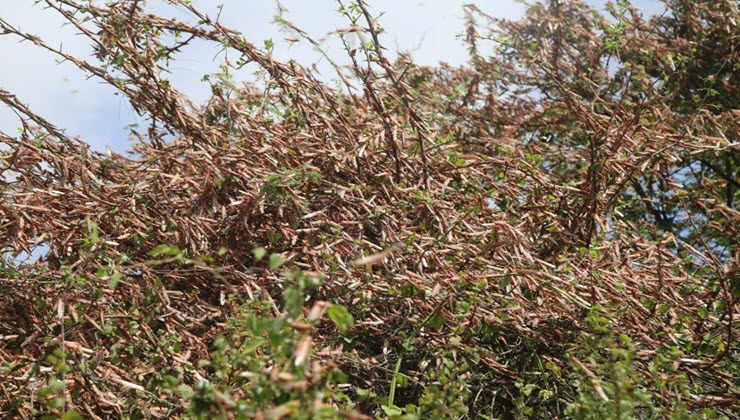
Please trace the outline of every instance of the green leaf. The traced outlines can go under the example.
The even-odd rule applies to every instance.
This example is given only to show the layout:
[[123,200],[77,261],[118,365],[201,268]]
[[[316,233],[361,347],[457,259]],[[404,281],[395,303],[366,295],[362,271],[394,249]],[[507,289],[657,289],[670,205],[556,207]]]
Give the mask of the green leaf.
[[256,260],[259,261],[263,259],[266,253],[266,249],[263,247],[257,247],[252,250],[252,252]]
[[65,386],[64,382],[54,379],[52,379],[49,387],[51,391],[55,393],[65,388]]
[[343,332],[354,324],[354,320],[351,314],[347,310],[344,306],[338,305],[331,305],[327,310],[327,314],[330,319],[334,322],[339,330]]
[[285,342],[287,337],[285,333],[281,329],[275,328],[278,326],[274,325],[268,332],[268,339],[271,346],[276,348]]
[[100,242],[98,225],[96,222],[90,221],[89,223],[90,235],[89,240],[90,238],[90,243],[95,244],[96,244]]
[[123,278],[123,274],[119,272],[115,272],[112,276],[110,276],[108,283],[109,288],[111,289],[115,289],[120,280]]
[[264,344],[267,341],[263,338],[255,338],[251,340],[251,341],[243,350],[243,354],[248,354],[253,352]]
[[299,289],[290,287],[286,289],[284,293],[285,305],[285,309],[291,317],[296,318],[300,315],[304,302],[304,298],[303,294]]
[[192,388],[186,385],[179,385],[178,390],[182,396],[186,398],[187,399],[191,398],[195,393]]
[[272,269],[276,269],[282,266],[286,260],[280,254],[274,253],[275,254],[271,254],[269,261],[269,268]]
[[443,315],[439,312],[435,312],[429,319],[429,325],[432,326],[435,330],[439,330],[441,327],[445,325],[445,319]]
[[61,416],[61,420],[82,420],[83,418],[79,412],[75,411],[69,411],[65,413]]
[[419,289],[414,285],[410,283],[405,283],[405,284],[401,286],[400,290],[402,295],[406,297],[412,297],[416,296],[419,292]]
[[178,247],[173,245],[162,244],[149,251],[148,255],[154,256],[162,254],[170,255],[172,256],[177,255],[181,252]]
[[520,388],[522,392],[525,396],[529,396],[537,387],[537,385],[535,384],[527,384]]
[[381,407],[385,413],[388,417],[399,416],[402,414],[402,410],[398,407],[394,405],[394,406],[381,405]]

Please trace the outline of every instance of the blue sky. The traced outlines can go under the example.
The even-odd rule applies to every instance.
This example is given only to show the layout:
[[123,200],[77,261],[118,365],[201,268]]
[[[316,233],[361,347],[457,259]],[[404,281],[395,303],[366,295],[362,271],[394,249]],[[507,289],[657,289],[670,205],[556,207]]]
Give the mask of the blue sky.
[[[15,94],[33,110],[73,136],[80,136],[99,151],[108,146],[121,153],[129,148],[128,133],[124,126],[137,122],[137,118],[125,99],[115,95],[115,90],[95,79],[86,79],[85,75],[70,63],[55,64],[56,57],[28,43],[18,43],[17,37],[0,35],[0,52],[4,62],[0,69],[0,87]],[[417,64],[432,65],[442,61],[452,64],[463,64],[467,58],[465,48],[455,36],[463,31],[462,5],[474,0],[368,0],[374,13],[384,12],[380,19],[387,32],[383,40],[387,49],[411,51]],[[321,61],[320,56],[306,42],[292,43],[283,40],[291,34],[282,33],[273,22],[275,4],[273,0],[194,0],[193,5],[213,16],[217,13],[216,5],[223,4],[221,23],[240,31],[256,45],[262,45],[264,40],[271,39],[276,43],[275,54],[281,60],[294,59],[305,65]],[[66,26],[53,10],[46,10],[34,0],[0,0],[0,17],[25,31],[42,37],[52,45],[61,45],[64,50],[85,58],[92,52],[84,38],[76,35],[73,28]],[[174,86],[201,104],[211,89],[200,79],[206,74],[215,72],[223,57],[214,46],[200,43],[189,48],[172,67],[170,78]],[[326,33],[349,25],[338,13],[336,0],[283,0],[282,4],[289,10],[288,19],[316,39],[323,38]],[[497,17],[515,19],[523,14],[525,7],[522,2],[513,0],[475,1],[484,12]],[[17,133],[18,119],[5,105],[0,105],[0,130],[10,135]],[[185,16],[161,0],[147,2],[153,10],[169,16]],[[634,4],[650,13],[662,13],[663,5],[656,0],[633,0]],[[325,43],[330,55],[344,63],[341,45],[335,41]],[[591,4],[602,7],[605,1],[589,0]]]

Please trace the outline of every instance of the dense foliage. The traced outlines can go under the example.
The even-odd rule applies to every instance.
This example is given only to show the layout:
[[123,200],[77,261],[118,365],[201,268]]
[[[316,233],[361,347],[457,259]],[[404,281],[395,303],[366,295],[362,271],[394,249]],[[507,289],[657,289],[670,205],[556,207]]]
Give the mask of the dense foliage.
[[[333,63],[338,84],[326,84],[314,70],[274,59],[270,40],[260,47],[183,0],[167,2],[191,15],[192,22],[152,15],[141,0],[118,0],[103,6],[77,0],[45,0],[95,45],[95,58],[78,58],[0,19],[2,34],[32,41],[116,88],[150,124],[132,129],[132,156],[98,153],[32,111],[11,93],[0,89],[0,99],[23,119],[20,135],[0,134],[0,227],[0,411],[3,417],[34,417],[365,418],[709,418],[737,416],[740,355],[736,330],[740,291],[740,188],[738,6],[733,0],[667,0],[664,15],[645,17],[625,0],[609,6],[609,17],[576,0],[534,3],[520,21],[499,21],[468,4],[462,37],[471,55],[467,66],[418,67],[404,54],[391,61],[382,45],[382,23],[362,0],[336,1],[348,27],[330,34],[346,42],[347,65]],[[179,52],[195,40],[212,42],[240,59],[203,78],[214,94],[204,105],[192,104],[166,77]],[[279,15],[276,21],[307,45],[321,45]],[[254,80],[233,80],[234,67],[259,67]],[[368,43],[354,48],[348,39],[362,31]],[[45,253],[37,262],[20,259],[38,249]]]

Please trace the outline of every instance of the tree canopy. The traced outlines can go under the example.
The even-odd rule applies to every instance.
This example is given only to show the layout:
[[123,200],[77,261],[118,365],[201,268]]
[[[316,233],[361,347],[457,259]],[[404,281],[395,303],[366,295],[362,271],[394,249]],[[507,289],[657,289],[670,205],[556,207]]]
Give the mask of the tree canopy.
[[[416,66],[408,54],[390,55],[384,44],[383,19],[362,0],[336,2],[348,26],[331,34],[345,42],[346,63],[331,62],[336,74],[329,77],[299,63],[277,61],[269,43],[249,39],[183,0],[168,1],[192,20],[155,16],[141,0],[117,0],[103,6],[76,0],[44,0],[94,45],[95,57],[74,56],[0,18],[0,34],[26,40],[76,65],[82,72],[116,88],[148,123],[131,129],[132,154],[99,153],[33,111],[11,92],[0,89],[0,100],[22,118],[19,135],[0,133],[0,227],[0,412],[5,417],[360,418],[728,418],[739,409],[740,352],[736,330],[740,291],[740,189],[738,4],[730,0],[665,0],[665,14],[647,17],[625,0],[609,5],[607,16],[578,0],[535,2],[520,21],[498,20],[467,4],[461,38],[471,55],[467,65]],[[196,40],[212,43],[239,60],[204,78],[214,93],[205,104],[192,103],[167,77],[180,52]],[[275,21],[306,44],[320,48],[322,44],[279,15]],[[249,63],[260,68],[254,80],[234,80],[234,70]],[[354,47],[347,38],[354,32],[363,32],[368,43]],[[39,261],[20,261],[18,254],[45,250]]]

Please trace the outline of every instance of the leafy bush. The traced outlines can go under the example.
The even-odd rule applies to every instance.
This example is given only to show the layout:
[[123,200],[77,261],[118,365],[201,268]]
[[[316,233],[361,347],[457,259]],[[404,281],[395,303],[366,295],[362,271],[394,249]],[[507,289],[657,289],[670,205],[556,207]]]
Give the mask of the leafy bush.
[[[383,45],[382,26],[363,1],[337,2],[349,28],[329,34],[346,42],[347,66],[334,65],[340,84],[329,86],[307,67],[274,59],[272,40],[256,45],[183,0],[167,2],[188,15],[177,20],[152,15],[143,1],[121,0],[103,6],[69,0],[46,2],[95,45],[95,58],[80,59],[0,19],[0,34],[33,42],[115,88],[151,125],[132,128],[134,155],[100,154],[53,125],[8,92],[0,90],[0,99],[22,118],[18,136],[1,133],[0,280],[0,412],[3,417],[256,418],[731,418],[738,410],[738,343],[734,319],[740,287],[738,112],[737,4],[728,0],[666,1],[667,13],[645,18],[625,0],[609,7],[610,19],[579,0],[534,3],[520,22],[500,21],[467,4],[464,35],[471,59],[466,66],[419,67],[404,53],[391,62]],[[179,52],[194,40],[211,43],[239,57],[203,79],[213,93],[205,105],[192,104],[166,77]],[[286,20],[281,8],[276,22],[302,42],[322,45]],[[260,78],[236,84],[233,70],[248,64],[258,67]],[[354,49],[347,37],[360,30],[368,41]]]

